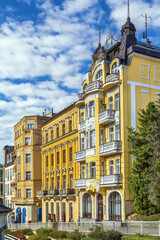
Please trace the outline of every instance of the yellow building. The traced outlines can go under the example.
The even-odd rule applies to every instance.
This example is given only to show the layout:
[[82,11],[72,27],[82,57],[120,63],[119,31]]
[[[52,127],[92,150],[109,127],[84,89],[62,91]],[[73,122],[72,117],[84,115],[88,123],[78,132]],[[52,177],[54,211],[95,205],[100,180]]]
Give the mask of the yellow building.
[[[50,220],[63,221],[101,221],[113,220],[116,221],[125,221],[126,217],[134,211],[132,196],[128,188],[128,178],[132,164],[132,157],[128,154],[129,145],[127,140],[128,136],[128,132],[127,127],[133,127],[136,129],[138,113],[140,109],[145,107],[148,102],[158,100],[160,93],[160,52],[159,48],[152,46],[148,40],[144,43],[138,42],[135,36],[136,29],[128,16],[127,22],[122,27],[122,36],[121,41],[117,43],[107,50],[100,43],[92,56],[92,65],[89,72],[86,75],[86,79],[82,84],[82,93],[78,95],[78,101],[58,114],[43,125],[42,129],[43,133],[42,158],[43,164],[42,172],[43,180],[43,187],[38,196],[42,198],[43,218],[43,222]],[[72,148],[72,157],[70,155],[70,148]],[[73,165],[70,164],[71,157],[73,160]]]
[[15,172],[15,182],[13,182],[11,186],[15,188],[15,198],[12,198],[12,202],[15,204],[15,208],[16,218],[17,222],[23,222],[23,223],[31,221],[37,221],[41,220],[41,201],[37,197],[37,191],[41,189],[42,184],[41,175],[42,177],[41,150],[42,138],[41,131],[41,127],[44,122],[49,118],[45,116],[24,116],[14,127],[14,144],[15,166],[14,168]]
[[37,195],[39,199],[42,199],[42,222],[53,221],[70,221],[74,219],[78,219],[78,199],[77,195],[78,191],[76,193],[75,186],[76,172],[78,172],[75,161],[75,153],[78,149],[78,126],[77,128],[78,110],[73,104],[57,114],[52,118],[42,125],[42,131],[43,140],[42,147],[42,187],[41,191],[38,191]]

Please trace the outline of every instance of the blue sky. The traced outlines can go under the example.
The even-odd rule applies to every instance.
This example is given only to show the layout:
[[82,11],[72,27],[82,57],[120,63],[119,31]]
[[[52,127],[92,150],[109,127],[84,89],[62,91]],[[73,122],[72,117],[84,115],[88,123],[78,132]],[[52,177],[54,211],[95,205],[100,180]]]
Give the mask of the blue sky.
[[[126,0],[32,0],[3,0],[0,4],[0,122],[1,126],[0,131],[0,161],[2,161],[2,150],[4,145],[11,145],[14,143],[13,134],[13,126],[25,115],[41,114],[46,108],[48,112],[52,106],[55,112],[59,111],[76,100],[76,94],[81,91],[81,83],[85,78],[85,74],[89,69],[91,65],[91,56],[98,43],[98,30],[100,24],[102,35],[102,44],[104,45],[108,36],[112,33],[117,40],[121,38],[120,32],[121,26],[126,22],[127,8]],[[159,0],[130,0],[130,6],[131,20],[135,25],[137,30],[136,34],[138,39],[143,41],[142,36],[144,29],[144,17],[137,18],[142,14],[147,13],[153,20],[149,20],[148,31],[152,43],[160,47],[160,7]]]

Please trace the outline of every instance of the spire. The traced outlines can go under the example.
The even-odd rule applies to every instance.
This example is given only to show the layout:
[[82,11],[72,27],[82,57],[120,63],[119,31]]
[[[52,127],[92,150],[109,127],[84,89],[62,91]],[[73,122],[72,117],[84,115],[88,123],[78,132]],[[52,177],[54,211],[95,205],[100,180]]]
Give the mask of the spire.
[[128,0],[127,13],[127,21],[130,21],[130,0]]
[[101,46],[101,29],[99,25],[99,46]]

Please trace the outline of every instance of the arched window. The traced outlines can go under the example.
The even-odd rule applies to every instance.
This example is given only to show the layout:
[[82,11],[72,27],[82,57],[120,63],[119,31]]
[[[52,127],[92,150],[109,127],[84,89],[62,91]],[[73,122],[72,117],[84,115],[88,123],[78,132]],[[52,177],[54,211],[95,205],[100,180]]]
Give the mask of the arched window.
[[117,62],[115,62],[112,66],[112,73],[118,73],[118,71],[117,66],[118,68]]
[[117,192],[112,192],[109,197],[109,220],[117,221],[121,221],[122,220],[121,205],[122,204],[121,201],[121,197],[119,193]]
[[83,197],[83,217],[86,218],[92,218],[92,200],[90,195],[86,193],[85,193]]
[[102,81],[102,70],[99,70],[96,75],[95,80],[96,81]]

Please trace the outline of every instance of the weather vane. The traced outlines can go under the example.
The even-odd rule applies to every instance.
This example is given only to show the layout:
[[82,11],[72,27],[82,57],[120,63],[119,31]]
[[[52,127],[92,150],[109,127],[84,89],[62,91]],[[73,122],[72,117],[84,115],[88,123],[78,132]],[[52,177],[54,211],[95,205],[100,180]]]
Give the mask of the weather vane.
[[146,18],[145,19],[145,32],[143,32],[143,38],[147,39],[146,40],[146,43],[152,43],[149,41],[148,34],[148,19],[151,19],[152,20],[151,16],[147,16],[147,14],[143,15],[144,14],[141,15],[137,18],[142,17]]

